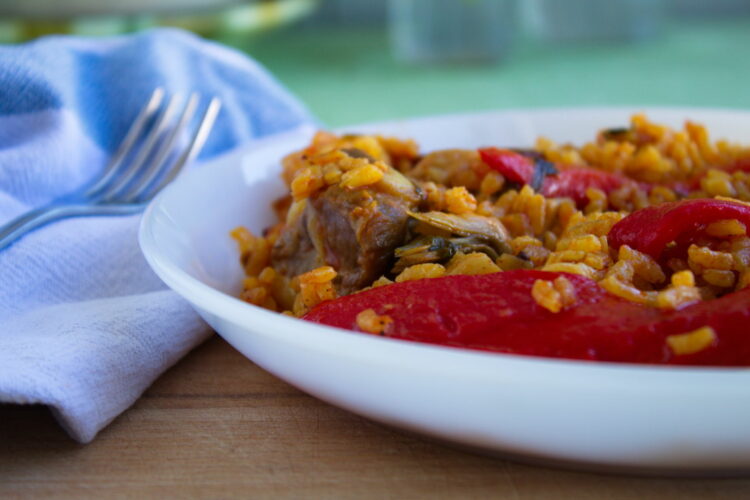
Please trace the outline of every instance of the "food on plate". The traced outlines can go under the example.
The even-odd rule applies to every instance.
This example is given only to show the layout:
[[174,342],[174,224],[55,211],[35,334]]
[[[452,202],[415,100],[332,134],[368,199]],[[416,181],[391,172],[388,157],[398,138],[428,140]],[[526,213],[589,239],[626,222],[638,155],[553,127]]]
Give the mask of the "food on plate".
[[273,205],[280,221],[258,236],[241,227],[234,231],[246,276],[242,298],[247,302],[310,321],[381,336],[497,352],[600,361],[699,365],[750,366],[750,259],[750,147],[710,139],[704,126],[687,121],[683,129],[672,129],[635,114],[629,127],[601,130],[592,141],[579,147],[540,138],[532,150],[489,145],[478,149],[445,149],[422,154],[414,141],[374,135],[336,135],[320,131],[306,148],[283,159],[283,177],[289,193]]

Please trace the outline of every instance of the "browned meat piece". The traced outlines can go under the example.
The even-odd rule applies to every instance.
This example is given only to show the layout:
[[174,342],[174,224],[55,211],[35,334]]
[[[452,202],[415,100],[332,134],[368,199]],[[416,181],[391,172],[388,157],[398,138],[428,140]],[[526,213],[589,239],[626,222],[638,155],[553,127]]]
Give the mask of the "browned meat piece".
[[482,161],[476,150],[449,149],[432,152],[424,156],[408,174],[412,178],[424,181],[429,181],[451,187],[456,186],[463,186],[472,191],[478,190],[482,180],[489,169]]
[[[295,276],[320,266],[329,265],[335,268],[338,273],[335,284],[340,295],[347,294],[366,286],[389,270],[393,263],[393,250],[404,244],[407,231],[408,211],[414,210],[419,200],[415,188],[398,173],[391,169],[385,180],[364,189],[352,190],[333,185],[307,199],[304,209],[290,220],[273,247],[271,257],[271,265],[278,271],[289,277]],[[388,182],[391,176],[397,176],[396,183]]]

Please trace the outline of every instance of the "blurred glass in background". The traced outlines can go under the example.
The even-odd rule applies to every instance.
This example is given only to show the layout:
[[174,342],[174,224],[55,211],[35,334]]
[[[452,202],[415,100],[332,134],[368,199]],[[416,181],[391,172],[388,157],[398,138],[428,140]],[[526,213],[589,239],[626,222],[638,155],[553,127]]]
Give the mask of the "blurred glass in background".
[[395,54],[398,59],[409,62],[462,61],[492,61],[500,58],[508,53],[515,38],[518,24],[517,8],[520,4],[515,0],[390,0],[390,32]]
[[641,41],[658,35],[663,25],[665,5],[664,0],[613,0],[609,1],[591,0],[526,0],[522,2],[525,8],[525,20],[531,31],[538,39],[555,42],[606,41]]
[[207,37],[222,39],[241,46],[244,36],[248,42],[269,31],[307,18],[301,29],[327,29],[359,27],[388,29],[394,56],[399,61],[420,63],[443,62],[490,62],[503,59],[519,39],[553,44],[603,41],[608,42],[644,41],[659,35],[667,18],[750,15],[750,0],[325,0],[0,0],[0,42],[19,42],[47,34],[66,33],[89,35],[108,35],[136,31],[155,26],[174,26],[190,30]]
[[208,37],[245,36],[251,37],[309,17],[303,25],[307,30],[316,27],[389,27],[395,55],[401,60],[418,62],[467,60],[486,61],[501,59],[519,37],[556,43],[590,41],[641,41],[658,35],[666,18],[750,15],[750,0],[157,0],[0,0],[0,42],[18,42],[46,34],[69,33],[88,35],[106,35],[130,32],[156,26],[177,26]]
[[307,16],[317,7],[319,0],[83,0],[0,0],[0,42],[17,42],[49,34],[72,34],[101,36],[132,32],[156,26],[171,26],[186,29],[207,37],[220,37],[230,35],[251,35],[264,32],[295,21]]
[[743,53],[750,44],[750,0],[0,0],[0,42],[18,42],[53,33],[104,35],[132,32],[156,26],[177,26],[246,51],[263,64],[305,102],[320,119],[331,125],[417,115],[509,107],[607,105],[686,105],[750,107],[750,95],[745,86],[750,77],[750,61]]

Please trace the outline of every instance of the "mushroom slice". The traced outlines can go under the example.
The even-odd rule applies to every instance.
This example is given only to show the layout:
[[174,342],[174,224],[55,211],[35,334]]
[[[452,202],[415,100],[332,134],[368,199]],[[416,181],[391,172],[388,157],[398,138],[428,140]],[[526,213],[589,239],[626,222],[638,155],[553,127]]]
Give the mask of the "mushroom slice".
[[483,238],[478,236],[446,238],[438,236],[419,236],[407,244],[396,249],[394,255],[398,259],[391,271],[394,274],[398,274],[406,268],[413,265],[428,263],[443,263],[448,261],[458,252],[466,254],[478,252],[486,254],[494,261],[499,257],[498,252]]
[[488,255],[494,262],[501,254],[483,238],[476,236],[472,237],[454,238],[450,240],[451,245],[455,248],[456,252],[460,252],[466,254],[479,252]]
[[378,185],[379,189],[384,192],[401,198],[412,205],[420,202],[421,198],[420,194],[415,185],[408,178],[392,167],[389,167],[384,174]]
[[456,252],[455,246],[448,239],[437,236],[419,236],[407,244],[396,249],[394,255],[398,259],[391,272],[397,275],[406,268],[415,264],[432,263],[446,261],[450,259]]
[[435,228],[440,232],[467,237],[480,237],[487,241],[498,254],[512,252],[509,244],[510,236],[509,232],[499,220],[484,216],[473,214],[463,214],[459,215],[436,211],[422,213],[409,211],[408,215],[419,222],[415,230],[423,234],[430,232],[430,228]]

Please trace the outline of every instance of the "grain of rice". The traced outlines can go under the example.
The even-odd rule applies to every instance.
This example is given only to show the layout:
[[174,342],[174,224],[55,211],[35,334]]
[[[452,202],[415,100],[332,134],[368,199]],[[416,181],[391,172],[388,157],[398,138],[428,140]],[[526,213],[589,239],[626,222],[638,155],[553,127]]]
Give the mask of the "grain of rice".
[[325,182],[322,170],[320,166],[316,165],[304,168],[295,175],[290,187],[292,196],[296,201],[310,196],[324,186]]
[[688,286],[690,287],[695,286],[695,276],[690,270],[684,270],[674,273],[671,278],[671,282],[673,286]]
[[482,199],[486,199],[500,191],[503,187],[505,183],[504,177],[498,173],[493,171],[485,175],[480,184],[480,195]]
[[440,264],[432,263],[425,263],[410,266],[403,270],[395,279],[396,282],[412,281],[413,280],[429,278],[436,278],[444,276],[446,273],[446,268]]
[[702,278],[707,282],[712,285],[724,288],[734,287],[735,282],[735,275],[732,271],[716,269],[708,269],[702,272]]
[[736,289],[739,290],[746,288],[750,285],[750,271],[745,271],[740,274],[739,280],[738,278]]
[[340,185],[345,188],[350,189],[355,189],[374,184],[380,181],[384,176],[384,171],[373,164],[367,164],[345,172],[341,177]]
[[532,286],[531,294],[535,301],[542,307],[553,313],[558,313],[562,308],[562,299],[560,294],[554,287],[552,281],[537,279]]
[[542,269],[543,271],[558,272],[564,272],[584,276],[595,281],[601,279],[600,275],[596,270],[585,264],[579,263],[570,263],[562,262],[560,263],[545,264]]
[[692,243],[688,249],[688,265],[694,270],[708,269],[731,270],[734,263],[734,258],[731,253],[711,250],[710,248],[698,246]]
[[475,211],[477,207],[477,201],[473,195],[463,186],[448,189],[445,193],[445,202],[448,212],[456,214],[463,214]]
[[746,226],[736,219],[731,219],[727,220],[723,220],[711,223],[706,228],[706,233],[711,236],[718,237],[723,237],[745,235],[746,233]]
[[539,279],[534,282],[531,293],[533,298],[538,304],[551,312],[557,313],[576,302],[576,294],[575,289],[570,281],[562,275],[553,280],[543,280]]
[[709,326],[704,326],[693,331],[681,334],[670,335],[666,339],[666,343],[675,355],[688,355],[697,353],[711,346],[716,341],[716,334],[713,328]]
[[496,261],[497,266],[504,271],[522,269],[529,269],[534,267],[534,263],[527,259],[523,259],[511,254],[507,253],[501,255]]
[[461,274],[470,275],[486,274],[502,271],[486,254],[477,252],[473,253],[465,254],[458,252],[448,263],[445,268],[446,274],[451,275]]
[[356,319],[357,326],[364,332],[375,334],[381,334],[386,333],[393,323],[393,319],[387,315],[378,315],[372,308],[366,309],[357,314]]

